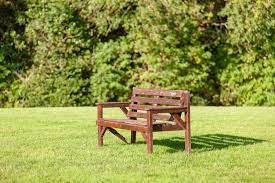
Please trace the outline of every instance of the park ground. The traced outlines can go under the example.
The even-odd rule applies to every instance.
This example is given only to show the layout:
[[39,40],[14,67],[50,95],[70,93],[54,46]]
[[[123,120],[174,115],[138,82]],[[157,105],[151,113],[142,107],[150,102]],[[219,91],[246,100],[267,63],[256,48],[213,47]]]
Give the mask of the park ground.
[[[154,133],[154,152],[151,156],[146,154],[146,144],[139,133],[137,137],[137,144],[125,144],[107,131],[105,135],[104,146],[99,148],[97,144],[96,107],[70,107],[68,108],[12,108],[0,109],[0,182],[275,182],[275,107],[191,107],[192,152],[189,156],[183,152],[184,140],[184,131]],[[105,117],[124,117],[118,109],[109,109],[105,111]],[[130,131],[119,131],[129,139]]]

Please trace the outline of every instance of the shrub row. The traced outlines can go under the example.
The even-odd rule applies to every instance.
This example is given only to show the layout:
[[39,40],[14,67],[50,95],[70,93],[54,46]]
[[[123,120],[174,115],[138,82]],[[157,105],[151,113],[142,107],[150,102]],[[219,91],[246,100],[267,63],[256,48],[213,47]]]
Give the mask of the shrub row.
[[133,86],[173,89],[186,89],[191,91],[193,105],[275,105],[275,2],[268,0],[233,0],[229,1],[211,0],[204,1],[160,0],[73,0],[50,0],[0,1],[0,106],[75,106],[92,105],[99,101],[122,101],[128,98]]

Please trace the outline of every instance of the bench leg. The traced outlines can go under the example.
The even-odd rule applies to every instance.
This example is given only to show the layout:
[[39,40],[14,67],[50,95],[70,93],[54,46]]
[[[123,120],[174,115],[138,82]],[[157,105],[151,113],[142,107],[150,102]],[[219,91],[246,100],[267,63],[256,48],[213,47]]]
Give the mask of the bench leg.
[[103,126],[98,126],[98,146],[103,146],[103,135],[102,134]]
[[131,142],[132,144],[136,143],[136,131],[131,131]]
[[185,152],[189,154],[190,152],[191,154],[191,136],[190,121],[190,112],[186,112],[185,115]]
[[147,139],[147,152],[148,154],[152,154],[153,150],[153,132],[148,132],[146,133]]

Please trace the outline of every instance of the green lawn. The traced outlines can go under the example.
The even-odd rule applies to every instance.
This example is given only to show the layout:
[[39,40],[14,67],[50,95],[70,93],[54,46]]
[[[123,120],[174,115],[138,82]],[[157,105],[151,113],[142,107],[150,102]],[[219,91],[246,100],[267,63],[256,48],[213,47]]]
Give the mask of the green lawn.
[[[275,107],[191,107],[192,155],[186,155],[183,151],[184,135],[183,131],[154,133],[154,153],[148,157],[146,153],[146,144],[139,133],[137,137],[137,144],[127,145],[108,132],[105,135],[105,145],[101,148],[97,148],[96,107],[82,107],[80,108],[54,108],[0,109],[0,182],[7,182],[185,182],[275,182]],[[104,117],[123,117],[122,113],[118,110],[107,109]],[[122,134],[129,138],[131,133],[121,130]]]

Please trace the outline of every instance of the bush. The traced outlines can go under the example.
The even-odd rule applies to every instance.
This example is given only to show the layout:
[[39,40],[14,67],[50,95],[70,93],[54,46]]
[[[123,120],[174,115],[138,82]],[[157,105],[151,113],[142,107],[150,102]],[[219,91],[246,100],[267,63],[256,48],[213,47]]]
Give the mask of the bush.
[[18,87],[18,80],[23,79],[26,71],[31,64],[29,53],[29,49],[25,43],[24,31],[25,25],[21,21],[24,17],[24,12],[26,9],[26,3],[20,0],[16,1],[8,0],[4,1],[0,0],[0,107],[7,105],[7,106],[11,105],[15,102],[13,99]]
[[94,39],[96,44],[93,51],[92,61],[93,63],[93,71],[90,79],[91,85],[92,104],[98,101],[125,101],[129,96],[133,86],[137,86],[139,82],[137,77],[138,73],[138,68],[142,65],[136,60],[139,56],[134,49],[134,41],[136,40],[130,38],[129,35],[132,30],[131,23],[136,17],[137,5],[137,1],[116,1],[110,0],[104,1],[100,0],[98,1],[87,1],[86,6],[83,6],[83,1],[74,5],[78,10],[81,16],[86,22],[89,27],[92,27],[92,33],[91,35]]
[[193,105],[275,105],[275,54],[275,2],[268,0],[234,0],[230,1],[210,0],[203,1],[129,0],[77,0],[73,1],[61,0],[57,1],[53,0],[0,1],[0,15],[7,19],[0,19],[0,106],[71,106],[92,105],[99,101],[123,101],[129,97],[134,86],[170,89],[186,89],[191,91]]
[[[94,56],[94,73],[91,79],[94,98],[98,100],[123,100],[129,96],[132,86],[152,87],[156,88],[179,89],[189,89],[196,97],[206,98],[206,102],[211,102],[211,97],[207,94],[213,90],[211,81],[209,79],[210,67],[214,64],[211,60],[211,53],[206,50],[207,45],[199,40],[203,33],[199,28],[200,21],[203,21],[204,17],[201,6],[195,3],[185,3],[181,1],[171,1],[168,3],[165,1],[131,1],[118,3],[115,1],[102,1],[95,6],[87,6],[90,10],[91,14],[86,15],[86,17],[92,17],[92,12],[100,12],[105,16],[96,17],[92,19],[87,18],[89,22],[94,24],[102,43],[98,44]],[[112,16],[112,12],[117,12]],[[89,11],[82,10],[84,13]]]
[[135,38],[135,50],[141,57],[137,59],[142,63],[139,73],[140,82],[142,86],[172,89],[185,89],[190,90],[193,95],[207,100],[207,102],[212,102],[208,94],[213,89],[211,81],[209,79],[210,67],[214,64],[211,59],[212,55],[211,52],[207,51],[207,43],[204,43],[201,38],[204,33],[204,30],[200,29],[200,24],[205,18],[204,14],[200,13],[203,11],[203,7],[194,2],[170,1],[142,1],[139,6],[136,16],[132,26],[133,31],[130,33],[129,37]]
[[28,72],[28,79],[22,84],[21,88],[20,105],[27,106],[64,106],[87,105],[91,104],[90,79],[92,69],[91,52],[93,44],[85,24],[74,10],[69,5],[66,1],[30,1],[29,8],[26,14],[28,17],[28,23],[26,27],[26,36],[30,44],[33,45],[33,55],[32,53],[33,63],[32,67]]
[[245,0],[234,0],[229,2],[220,14],[227,17],[227,40],[225,48],[228,54],[225,67],[222,71],[220,76],[221,86],[221,100],[224,105],[275,105],[275,34],[275,2],[267,0],[259,0],[255,1]]

